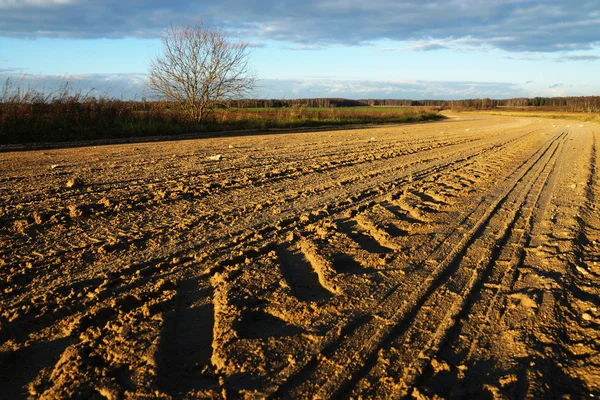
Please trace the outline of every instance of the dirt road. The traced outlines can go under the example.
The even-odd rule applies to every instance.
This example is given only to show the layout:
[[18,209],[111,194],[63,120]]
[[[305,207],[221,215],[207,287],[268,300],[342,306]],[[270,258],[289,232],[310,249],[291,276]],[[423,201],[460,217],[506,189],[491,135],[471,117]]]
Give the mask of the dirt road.
[[384,398],[561,397],[579,398],[600,393],[600,201],[599,154],[600,126],[555,120],[458,114],[443,122],[368,129],[5,153],[0,155],[0,394],[7,397],[155,398],[159,397]]

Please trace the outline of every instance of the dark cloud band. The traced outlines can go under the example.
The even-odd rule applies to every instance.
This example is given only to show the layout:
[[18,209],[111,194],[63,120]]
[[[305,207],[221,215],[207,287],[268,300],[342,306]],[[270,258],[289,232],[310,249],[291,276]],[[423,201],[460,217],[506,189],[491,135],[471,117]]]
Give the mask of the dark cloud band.
[[476,0],[412,0],[408,1],[382,0],[312,0],[300,2],[296,0],[233,0],[205,1],[185,0],[176,2],[164,0],[136,1],[109,0],[103,1],[81,0],[0,0],[0,35],[19,37],[75,37],[80,38],[157,37],[165,25],[184,23],[200,18],[210,25],[223,27],[251,40],[269,39],[289,41],[305,45],[358,44],[382,39],[403,40],[425,40],[418,50],[430,50],[442,48],[442,44],[427,44],[427,39],[469,39],[472,45],[487,45],[511,51],[538,51],[543,52],[585,50],[593,48],[600,40],[600,9],[596,0],[498,0],[491,2]]

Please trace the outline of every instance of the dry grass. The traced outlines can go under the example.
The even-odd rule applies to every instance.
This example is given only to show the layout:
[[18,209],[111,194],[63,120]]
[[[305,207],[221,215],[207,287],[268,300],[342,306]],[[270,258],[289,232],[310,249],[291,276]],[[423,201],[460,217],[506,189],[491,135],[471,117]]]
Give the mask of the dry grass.
[[524,117],[539,118],[560,119],[573,120],[585,122],[600,122],[600,113],[567,112],[545,111],[531,112],[533,111],[482,111],[481,113],[492,115],[494,115]]
[[49,93],[30,88],[22,89],[13,82],[7,81],[0,95],[0,144],[17,143],[66,141],[195,133],[200,133],[209,136],[214,132],[312,127],[327,125],[336,126],[342,125],[416,122],[443,118],[434,107],[404,107],[387,108],[365,107],[330,108],[309,108],[291,107],[287,108],[227,109],[217,110],[208,121],[201,123],[192,120],[172,102],[123,101],[104,97],[99,98],[70,90],[67,84],[57,90]]

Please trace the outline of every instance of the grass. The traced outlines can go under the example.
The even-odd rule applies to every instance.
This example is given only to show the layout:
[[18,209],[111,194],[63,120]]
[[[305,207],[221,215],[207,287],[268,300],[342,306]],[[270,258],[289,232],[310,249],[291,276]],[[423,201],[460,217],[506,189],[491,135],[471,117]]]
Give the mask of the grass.
[[[383,106],[356,106],[354,107],[341,107],[337,108],[319,107],[303,107],[300,109],[307,111],[328,111],[332,110],[360,113],[364,112],[373,113],[412,113],[421,111],[424,112],[430,112],[438,109],[434,107],[414,106],[393,107]],[[257,113],[269,111],[282,111],[297,110],[300,108],[290,107],[268,107],[260,108],[235,109],[233,110],[242,110],[250,112],[257,112]]]
[[512,116],[523,117],[539,118],[560,119],[573,120],[585,122],[600,122],[600,113],[565,112],[547,111],[536,112],[526,111],[483,111],[481,112],[490,115]]
[[217,132],[248,130],[286,129],[325,126],[344,126],[356,124],[407,123],[441,119],[445,118],[435,110],[383,112],[368,110],[355,110],[351,108],[329,109],[321,111],[313,109],[254,110],[250,109],[226,110],[217,111],[212,119],[201,124],[187,120],[184,115],[171,106],[160,103],[147,105],[145,110],[140,103],[109,100],[96,100],[83,102],[68,101],[45,104],[0,104],[0,144],[71,141],[84,140],[185,134],[196,133],[208,136]]
[[107,98],[97,98],[70,92],[67,87],[55,93],[44,94],[32,89],[25,90],[10,88],[8,81],[0,98],[0,144],[71,141],[152,136],[163,136],[193,133],[208,136],[221,132],[247,130],[285,129],[326,126],[340,126],[358,124],[404,123],[443,119],[436,108],[428,107],[363,107],[317,108],[254,108],[217,110],[210,120],[201,124],[191,121],[172,103],[160,102],[123,101]]
[[293,108],[271,109],[246,109],[226,110],[215,113],[215,123],[212,124],[211,129],[222,127],[226,129],[236,128],[247,129],[278,129],[308,127],[313,127],[327,125],[338,126],[356,124],[399,123],[417,122],[431,120],[436,120],[445,118],[434,109],[424,110],[413,110],[399,109],[392,112],[383,112],[367,107],[349,107],[345,108]]

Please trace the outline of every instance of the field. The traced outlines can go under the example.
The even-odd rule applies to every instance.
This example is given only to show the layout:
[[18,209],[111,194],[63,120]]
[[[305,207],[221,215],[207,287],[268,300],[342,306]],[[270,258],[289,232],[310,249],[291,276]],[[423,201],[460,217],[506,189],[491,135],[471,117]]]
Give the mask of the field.
[[87,97],[80,93],[56,93],[45,96],[39,92],[23,90],[25,94],[3,95],[0,89],[0,145],[13,144],[59,142],[106,139],[193,134],[199,137],[231,136],[232,132],[276,130],[370,124],[408,123],[443,119],[439,112],[439,107],[294,107],[218,108],[201,122],[192,119],[175,104],[169,102],[121,101],[116,99]]
[[233,111],[261,112],[270,111],[284,111],[297,110],[316,111],[321,112],[326,111],[333,112],[338,111],[369,113],[409,113],[422,112],[426,113],[435,111],[435,107],[415,106],[398,107],[388,106],[355,106],[353,107],[343,107],[339,108],[325,107],[305,107],[301,108],[285,107],[263,107],[240,109],[233,109]]
[[516,116],[523,116],[533,118],[565,119],[570,120],[588,122],[600,122],[600,113],[595,112],[593,113],[577,112],[542,110],[518,110],[506,111],[502,109],[498,109],[498,111],[484,111],[484,113],[491,115]]
[[592,123],[472,113],[449,114],[446,120],[428,123],[341,130],[0,153],[0,393],[7,398],[309,398],[524,398],[587,397],[600,394],[600,182],[598,178],[600,126]]

